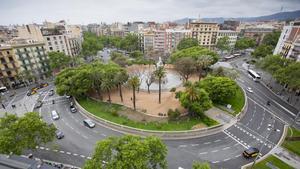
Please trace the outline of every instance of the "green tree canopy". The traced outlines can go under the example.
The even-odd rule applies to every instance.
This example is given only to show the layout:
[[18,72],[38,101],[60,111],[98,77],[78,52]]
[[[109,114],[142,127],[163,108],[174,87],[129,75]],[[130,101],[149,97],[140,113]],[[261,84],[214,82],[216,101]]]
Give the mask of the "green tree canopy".
[[0,153],[5,154],[9,154],[11,153],[19,155],[21,154],[23,150],[30,149],[34,149],[38,146],[46,143],[52,141],[55,137],[55,132],[56,128],[52,125],[50,126],[42,120],[37,112],[28,112],[22,117],[18,117],[15,115],[10,115],[6,114],[4,117],[0,118]]
[[167,149],[163,142],[159,138],[151,136],[144,139],[136,136],[127,135],[122,137],[110,137],[98,142],[95,149],[92,159],[87,161],[84,166],[84,169],[123,169],[127,168],[146,169],[155,169],[159,168],[166,169],[167,167],[166,154],[167,156]]
[[208,165],[210,164],[206,162],[204,163],[198,162],[194,162],[193,164],[193,168],[191,169],[211,169],[210,165]]
[[103,49],[104,46],[102,40],[101,42],[97,36],[95,36],[97,35],[92,33],[86,32],[84,34],[84,40],[82,44],[82,54],[85,56],[91,56],[96,55],[98,51]]
[[272,46],[273,50],[275,48],[279,39],[281,32],[279,31],[274,30],[272,33],[269,33],[265,35],[263,39],[262,44]]
[[209,93],[209,96],[212,101],[216,103],[225,103],[226,99],[228,99],[234,97],[238,88],[238,87],[235,81],[227,77],[219,77],[209,76],[205,78],[198,83],[199,86]]
[[235,49],[243,50],[249,48],[253,48],[257,45],[256,44],[255,40],[250,38],[244,37],[239,39],[238,39],[235,45]]
[[223,36],[225,37],[220,37],[222,38],[218,39],[216,46],[217,48],[223,52],[223,51],[227,51],[230,50],[230,44],[229,37],[227,36]]
[[204,111],[208,110],[212,105],[212,103],[209,97],[209,95],[205,90],[200,88],[198,85],[192,84],[188,84],[184,92],[179,92],[179,100],[182,106],[190,111],[189,112],[189,113],[196,114],[200,116],[203,116]]
[[143,58],[143,53],[141,51],[137,50],[136,50],[132,52],[131,52],[129,56],[132,58],[139,59],[139,58]]
[[61,52],[50,52],[48,53],[50,65],[51,69],[61,69],[69,66],[69,65],[71,61],[71,60],[70,56],[65,55],[65,53]]
[[171,62],[173,62],[173,63],[179,58],[186,57],[190,57],[194,59],[195,61],[200,57],[204,56],[208,56],[212,57],[213,61],[210,63],[213,64],[217,62],[219,57],[218,56],[216,53],[206,48],[198,46],[194,47],[193,47],[174,52],[171,56]]
[[183,39],[178,43],[177,48],[179,50],[186,49],[192,47],[199,46],[198,43],[198,41],[196,39],[192,38],[187,38]]
[[129,34],[126,35],[120,42],[120,48],[126,50],[130,52],[133,51],[138,50],[140,49],[139,44],[139,39],[137,35],[129,33]]
[[252,52],[252,56],[256,58],[262,58],[268,56],[266,55],[270,55],[274,52],[271,50],[273,50],[272,46],[268,45],[265,45],[263,44],[259,46],[253,51],[255,52]]

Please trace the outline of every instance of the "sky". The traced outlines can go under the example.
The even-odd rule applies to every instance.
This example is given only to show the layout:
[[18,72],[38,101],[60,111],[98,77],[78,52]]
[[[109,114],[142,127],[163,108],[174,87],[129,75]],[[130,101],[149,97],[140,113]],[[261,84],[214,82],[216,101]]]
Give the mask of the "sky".
[[158,22],[173,21],[187,17],[191,18],[218,17],[243,17],[267,15],[282,11],[292,11],[300,9],[300,0],[0,0],[0,25],[18,24],[41,23],[46,20],[52,22],[56,22],[60,20],[65,20],[69,23],[74,24],[84,24],[105,22],[108,23],[116,22],[147,21],[154,21]]

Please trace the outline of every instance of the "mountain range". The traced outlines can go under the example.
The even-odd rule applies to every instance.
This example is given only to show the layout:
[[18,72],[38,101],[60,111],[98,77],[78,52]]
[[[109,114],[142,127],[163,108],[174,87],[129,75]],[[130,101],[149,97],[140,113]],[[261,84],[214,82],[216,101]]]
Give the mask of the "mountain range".
[[[294,20],[298,18],[300,18],[300,10],[296,10],[298,11],[281,12],[270,15],[261,16],[253,17],[247,17],[229,18],[220,17],[210,18],[201,18],[201,20],[208,22],[223,23],[225,19],[226,20],[235,20],[243,22],[248,22],[265,21],[269,21],[274,20],[278,21],[289,20]],[[173,21],[178,24],[184,24],[188,22],[189,20],[193,20],[197,18],[183,18],[181,19]]]

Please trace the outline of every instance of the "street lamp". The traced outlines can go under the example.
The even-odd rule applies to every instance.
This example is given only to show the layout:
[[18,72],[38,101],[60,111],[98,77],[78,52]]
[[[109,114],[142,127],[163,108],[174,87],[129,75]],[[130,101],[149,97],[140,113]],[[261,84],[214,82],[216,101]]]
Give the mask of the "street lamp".
[[[267,130],[271,131],[269,132],[267,132],[266,139],[265,137],[264,141],[261,146],[259,150],[259,153],[262,151],[264,145],[268,139],[268,138],[271,133],[274,126],[272,125],[268,125]],[[254,160],[252,165],[251,168],[252,169],[253,169],[257,160],[259,156],[259,154],[258,154]],[[273,119],[271,116],[270,121]]]

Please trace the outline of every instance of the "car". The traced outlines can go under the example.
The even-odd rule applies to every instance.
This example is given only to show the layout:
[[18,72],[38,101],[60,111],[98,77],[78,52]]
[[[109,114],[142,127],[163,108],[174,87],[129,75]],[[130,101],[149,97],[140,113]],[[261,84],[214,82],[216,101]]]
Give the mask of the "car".
[[253,93],[253,91],[251,87],[247,87],[247,89],[246,89],[249,93]]
[[64,96],[68,99],[69,99],[73,96],[68,95]]
[[73,105],[70,106],[70,111],[73,113],[77,112],[77,110],[75,106]]
[[47,83],[41,83],[40,86],[40,88],[43,88],[49,86],[49,84]]
[[36,90],[32,90],[27,92],[27,96],[30,96],[36,94],[38,92]]
[[43,102],[42,101],[38,101],[35,106],[34,108],[36,109],[42,107]]
[[254,147],[251,147],[249,148],[243,152],[243,156],[246,158],[250,158],[255,157],[259,155],[259,150],[258,149]]
[[83,122],[85,126],[89,127],[90,128],[94,128],[95,127],[95,123],[91,120],[89,119],[85,119]]
[[64,137],[64,133],[62,131],[58,130],[57,129],[55,133],[56,135],[57,140],[58,139],[62,139]]
[[48,94],[49,96],[53,96],[55,92],[53,91],[55,90],[50,90]]
[[58,120],[60,117],[58,113],[54,110],[51,112],[51,116],[53,120]]

